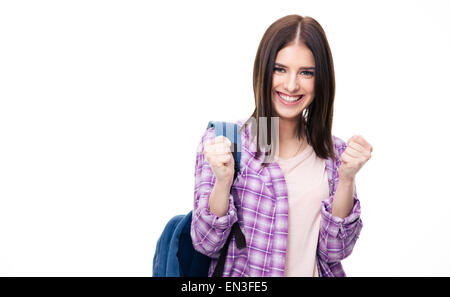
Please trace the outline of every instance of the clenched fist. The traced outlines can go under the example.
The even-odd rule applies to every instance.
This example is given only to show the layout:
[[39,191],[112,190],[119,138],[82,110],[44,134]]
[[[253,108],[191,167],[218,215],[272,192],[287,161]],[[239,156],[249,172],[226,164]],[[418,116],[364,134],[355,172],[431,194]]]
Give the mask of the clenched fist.
[[204,149],[203,153],[213,172],[216,178],[217,182],[229,185],[231,185],[233,181],[234,173],[234,159],[230,149],[231,144],[230,140],[224,136],[218,136],[213,139],[205,143]]
[[371,153],[373,149],[371,145],[360,135],[353,135],[347,142],[347,146],[346,150],[342,153],[341,158],[341,164],[338,171],[340,179],[350,181],[354,180],[356,174],[362,167],[371,157]]

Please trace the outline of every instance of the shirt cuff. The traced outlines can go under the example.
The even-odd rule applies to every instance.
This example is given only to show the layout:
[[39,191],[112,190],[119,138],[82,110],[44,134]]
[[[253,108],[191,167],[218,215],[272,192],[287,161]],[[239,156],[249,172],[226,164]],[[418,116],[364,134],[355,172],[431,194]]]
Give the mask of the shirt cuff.
[[334,237],[337,237],[343,239],[349,236],[354,233],[355,228],[361,223],[360,216],[360,203],[358,199],[354,197],[354,204],[352,210],[348,216],[344,218],[337,217],[332,215],[332,204],[334,197],[334,195],[327,199],[322,202],[321,212],[327,232]]
[[237,220],[237,215],[236,210],[233,203],[233,197],[231,193],[229,195],[229,206],[226,214],[220,217],[219,217],[210,211],[208,201],[210,194],[204,194],[205,197],[200,197],[206,200],[205,206],[201,208],[200,215],[201,219],[203,220],[213,228],[218,229],[225,230],[230,228]]

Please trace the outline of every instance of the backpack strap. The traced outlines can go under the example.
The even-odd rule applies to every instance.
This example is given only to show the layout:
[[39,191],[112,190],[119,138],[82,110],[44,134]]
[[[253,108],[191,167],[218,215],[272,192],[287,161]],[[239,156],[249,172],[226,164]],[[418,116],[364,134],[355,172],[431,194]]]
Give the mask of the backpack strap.
[[[234,172],[234,176],[233,180],[236,179],[238,173],[240,169],[241,143],[241,138],[238,132],[238,125],[234,123],[223,122],[217,121],[212,121],[208,123],[207,129],[214,127],[216,135],[217,136],[223,135],[228,138],[231,142],[232,149],[231,149],[234,159],[235,163]],[[222,249],[216,266],[212,275],[212,277],[221,277],[223,274],[225,264],[226,256],[228,249],[232,236],[236,237],[235,238],[236,244],[239,249],[245,248],[246,246],[245,236],[239,226],[238,222],[235,222],[232,226],[230,233]]]
[[241,249],[246,247],[246,244],[245,237],[242,232],[237,221],[232,226],[232,228],[225,244],[220,253],[219,259],[213,272],[212,277],[222,277],[224,269],[225,264],[226,256],[231,238],[233,236],[235,236],[236,243],[238,248]]

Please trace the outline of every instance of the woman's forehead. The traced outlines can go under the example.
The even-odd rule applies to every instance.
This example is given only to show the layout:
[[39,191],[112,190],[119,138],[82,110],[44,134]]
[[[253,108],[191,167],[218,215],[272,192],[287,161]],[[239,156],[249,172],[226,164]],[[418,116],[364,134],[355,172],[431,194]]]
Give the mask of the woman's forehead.
[[275,62],[285,67],[304,68],[315,67],[315,62],[313,54],[309,48],[305,45],[301,43],[302,44],[297,44],[289,45],[281,49],[277,54]]

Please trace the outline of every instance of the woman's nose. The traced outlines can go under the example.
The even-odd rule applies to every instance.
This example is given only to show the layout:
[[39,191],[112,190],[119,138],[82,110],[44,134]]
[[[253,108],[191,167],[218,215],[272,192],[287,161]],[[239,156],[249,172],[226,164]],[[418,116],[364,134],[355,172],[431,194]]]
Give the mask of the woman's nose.
[[285,86],[284,86],[287,91],[291,93],[291,94],[296,92],[298,90],[299,86],[299,84],[298,79],[296,75],[289,75],[288,77],[287,75],[285,82]]

